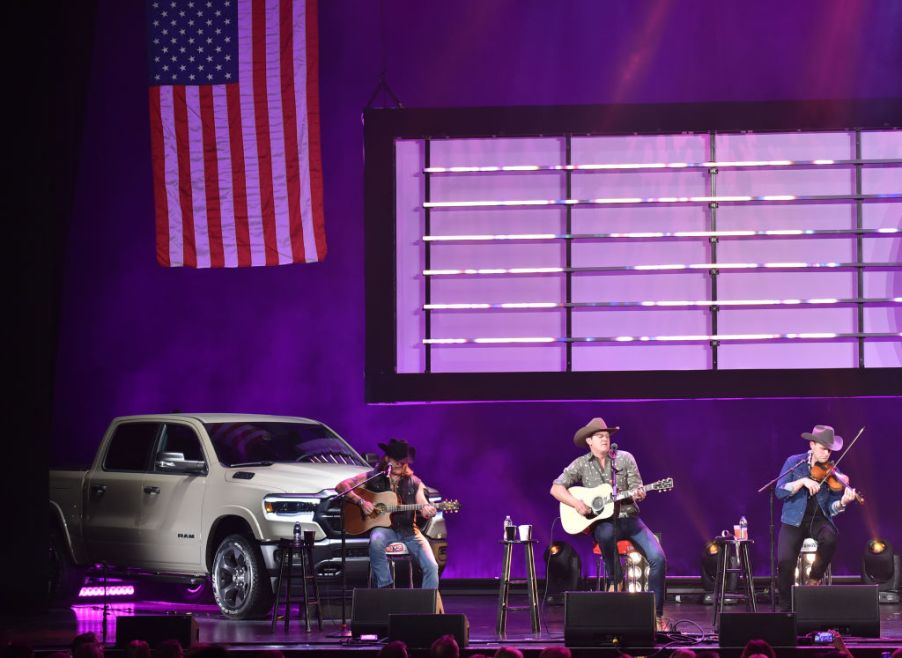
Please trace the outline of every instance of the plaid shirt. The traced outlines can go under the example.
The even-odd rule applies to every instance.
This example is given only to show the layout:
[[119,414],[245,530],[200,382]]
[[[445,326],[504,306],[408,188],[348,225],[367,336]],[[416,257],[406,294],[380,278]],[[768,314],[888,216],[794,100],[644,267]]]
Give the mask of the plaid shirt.
[[[572,461],[553,482],[568,488],[578,485],[589,488],[593,488],[605,483],[613,485],[611,474],[611,460],[607,458],[605,468],[600,467],[598,460],[589,452]],[[643,485],[635,458],[631,453],[621,450],[616,453],[615,466],[617,472],[616,489],[619,494]],[[639,512],[638,504],[631,499],[627,499],[619,504],[619,517],[637,516]]]

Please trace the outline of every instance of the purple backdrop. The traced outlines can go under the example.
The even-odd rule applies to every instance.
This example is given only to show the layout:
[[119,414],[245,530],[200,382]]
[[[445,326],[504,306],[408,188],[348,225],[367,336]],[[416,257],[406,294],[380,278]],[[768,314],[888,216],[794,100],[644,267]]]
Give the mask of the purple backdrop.
[[461,514],[449,518],[450,558],[446,577],[497,576],[501,557],[496,540],[504,514],[537,525],[537,537],[546,541],[557,507],[546,491],[562,467],[578,454],[569,437],[594,414],[624,427],[618,443],[636,454],[647,481],[672,474],[678,486],[671,494],[652,494],[643,509],[647,523],[663,534],[672,574],[695,575],[702,543],[745,513],[757,541],[756,571],[765,572],[766,499],[754,492],[790,454],[806,447],[799,434],[819,422],[832,424],[849,439],[862,424],[869,429],[848,459],[848,471],[869,496],[867,507],[846,514],[835,572],[858,573],[861,551],[870,534],[881,533],[900,543],[900,510],[885,456],[899,440],[900,399],[857,399],[373,405],[363,404],[363,168],[361,112],[384,64],[391,87],[409,107],[902,97],[902,5],[895,2],[764,2],[546,3],[501,0],[436,4],[411,1],[323,0],[320,9],[322,134],[329,257],[323,264],[235,271],[165,270],[155,264],[142,4],[108,0],[100,5],[74,214],[69,223],[56,384],[54,461],[87,459],[112,415],[173,410],[246,411],[305,415],[325,421],[364,451],[391,434],[409,438],[419,449],[418,473],[464,505]]

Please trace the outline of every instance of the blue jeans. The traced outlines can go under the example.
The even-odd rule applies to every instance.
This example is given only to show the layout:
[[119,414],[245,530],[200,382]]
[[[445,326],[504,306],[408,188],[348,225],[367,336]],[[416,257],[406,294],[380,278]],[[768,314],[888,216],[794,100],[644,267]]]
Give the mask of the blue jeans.
[[422,588],[427,589],[438,589],[438,566],[432,549],[427,539],[418,529],[410,533],[399,533],[392,528],[378,527],[371,532],[369,547],[369,556],[377,587],[387,587],[393,584],[391,573],[385,551],[387,546],[396,542],[403,542],[412,556],[420,566],[423,575]]
[[649,563],[649,589],[654,593],[657,617],[663,616],[666,558],[659,541],[639,517],[628,517],[601,521],[595,525],[593,535],[601,550],[606,575],[611,583],[622,583],[623,577],[620,562],[617,555],[617,540],[629,539]]

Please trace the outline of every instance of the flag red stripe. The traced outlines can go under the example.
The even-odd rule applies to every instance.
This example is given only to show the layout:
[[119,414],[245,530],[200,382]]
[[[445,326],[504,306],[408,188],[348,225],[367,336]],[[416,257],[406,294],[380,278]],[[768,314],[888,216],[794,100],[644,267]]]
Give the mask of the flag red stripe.
[[193,211],[193,194],[190,167],[190,159],[186,96],[185,87],[177,84],[173,89],[173,106],[176,140],[179,177],[179,201],[182,212],[183,236],[183,258],[185,266],[196,267],[197,263]]
[[244,147],[240,106],[240,91],[236,84],[226,85],[226,92],[228,112],[229,135],[233,196],[234,218],[236,237],[238,263],[240,267],[250,266],[252,262],[251,256],[245,170]]
[[149,103],[151,130],[152,168],[154,183],[156,246],[157,260],[160,266],[170,267],[169,246],[169,212],[166,194],[165,173],[165,159],[162,122],[160,106],[160,89],[157,85],[149,88]]
[[308,128],[308,154],[310,174],[310,187],[314,232],[317,253],[316,260],[320,261],[325,258],[327,251],[324,224],[323,179],[320,139],[320,121],[318,68],[318,0],[295,0],[305,1],[306,61],[307,72],[306,81]]
[[294,65],[293,60],[294,52],[292,14],[292,2],[283,0],[280,5],[280,66],[282,109],[284,131],[285,159],[288,199],[289,221],[293,262],[304,262],[305,256],[300,200],[300,173],[299,169],[295,95]]
[[222,235],[222,226],[218,162],[212,87],[208,85],[200,85],[199,90],[203,146],[205,189],[207,222],[211,267],[224,267],[224,253]]
[[254,0],[252,7],[252,33],[254,109],[258,159],[261,209],[263,222],[265,255],[266,265],[279,265],[278,247],[276,238],[271,151],[269,132],[270,128],[267,102],[266,55],[266,11],[265,0]]

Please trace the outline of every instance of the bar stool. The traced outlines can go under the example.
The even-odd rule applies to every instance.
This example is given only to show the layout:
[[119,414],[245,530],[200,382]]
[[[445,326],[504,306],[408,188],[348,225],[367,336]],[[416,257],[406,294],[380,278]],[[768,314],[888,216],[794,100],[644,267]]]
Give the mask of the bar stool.
[[[500,579],[498,604],[496,622],[496,632],[499,638],[504,638],[506,631],[508,611],[530,611],[532,632],[536,635],[540,633],[540,625],[537,582],[534,555],[534,546],[538,540],[505,539],[501,541],[504,547],[504,555],[502,573]],[[522,545],[524,549],[527,575],[526,579],[511,579],[511,566],[513,549],[514,545]],[[528,605],[520,606],[509,606],[509,598],[511,591],[511,585],[525,584],[528,601]]]
[[[728,573],[736,573],[739,579],[743,580],[744,592],[738,595],[745,598],[746,609],[752,612],[757,612],[749,553],[749,546],[754,541],[749,539],[737,539],[731,536],[714,538],[714,543],[719,546],[717,569],[714,583],[713,602],[714,626],[716,630],[719,626],[720,615],[723,611],[725,596],[725,590]],[[731,568],[729,554],[731,547],[735,552],[738,566]]]
[[313,553],[314,531],[304,531],[302,540],[298,543],[293,539],[280,539],[278,546],[281,553],[276,590],[276,595],[272,613],[272,622],[271,631],[275,631],[282,590],[283,576],[286,582],[284,602],[285,606],[284,621],[284,629],[288,632],[290,619],[292,574],[296,555],[301,569],[301,579],[303,594],[303,607],[299,606],[299,615],[303,614],[306,633],[311,632],[311,609],[315,609],[318,630],[322,631],[322,616],[318,583],[314,570]]
[[[402,542],[394,542],[386,546],[385,553],[388,560],[392,579],[392,583],[391,587],[395,589],[396,577],[396,564],[406,562],[408,575],[408,588],[414,588],[413,569],[413,557],[410,553],[406,545]],[[370,563],[368,575],[368,582],[370,587],[374,587],[372,566]]]
[[[626,539],[617,541],[617,555],[621,565],[626,591],[648,591],[649,566],[647,561],[630,540]],[[595,590],[600,591],[609,587],[609,574],[605,573],[602,578],[603,560],[600,548],[597,542],[592,546],[596,561],[596,579]]]

